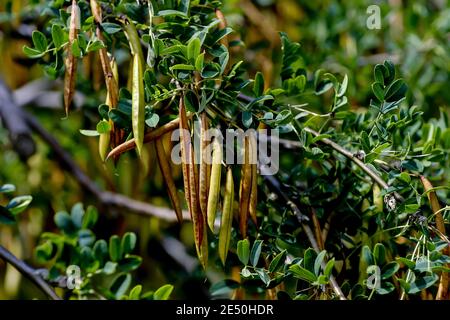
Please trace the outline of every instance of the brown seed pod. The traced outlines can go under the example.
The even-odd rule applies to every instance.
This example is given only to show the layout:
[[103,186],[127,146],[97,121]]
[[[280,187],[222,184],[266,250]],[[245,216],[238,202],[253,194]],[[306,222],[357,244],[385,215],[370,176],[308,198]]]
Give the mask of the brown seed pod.
[[71,11],[71,15],[69,29],[69,34],[67,50],[67,57],[65,61],[65,68],[66,66],[64,81],[64,104],[66,115],[68,115],[75,91],[76,73],[78,59],[73,55],[72,48],[74,43],[77,38],[77,23],[79,19],[79,9],[77,5],[76,0],[72,0]]
[[251,187],[249,207],[249,213],[250,217],[255,225],[257,226],[257,217],[256,213],[257,201],[257,181],[258,177],[257,168],[257,143],[256,138],[253,134],[249,136],[250,140],[250,155],[251,177]]
[[169,163],[169,161],[166,155],[163,144],[162,139],[158,139],[155,141],[156,153],[160,169],[164,180],[167,186],[168,194],[177,217],[179,223],[181,223],[183,218],[182,217],[182,211],[178,196],[177,195],[177,190],[171,173],[171,169]]
[[213,143],[213,151],[212,158],[211,173],[209,190],[207,208],[207,219],[210,230],[214,232],[214,225],[218,203],[219,201],[221,181],[222,161],[223,156],[222,151],[222,147],[215,137],[212,143]]
[[206,217],[207,211],[208,192],[209,182],[208,172],[207,153],[206,155],[208,142],[206,139],[206,132],[208,129],[208,122],[206,113],[203,112],[201,115],[200,148],[199,182],[200,202],[200,206],[202,214]]

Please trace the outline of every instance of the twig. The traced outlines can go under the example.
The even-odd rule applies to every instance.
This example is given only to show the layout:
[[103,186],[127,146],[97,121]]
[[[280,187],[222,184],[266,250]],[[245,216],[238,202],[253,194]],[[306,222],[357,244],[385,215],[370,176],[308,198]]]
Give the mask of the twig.
[[[316,240],[313,232],[309,225],[305,222],[310,219],[302,213],[298,207],[282,190],[280,184],[277,179],[273,176],[269,175],[263,175],[265,179],[269,182],[276,191],[287,203],[297,218],[303,229],[313,249],[318,253],[321,251],[318,243]],[[345,296],[340,287],[336,281],[333,275],[330,275],[329,279],[331,287],[340,300],[347,300]],[[325,258],[321,265],[324,270],[327,262]],[[264,171],[264,167],[262,165],[259,170]]]
[[16,107],[14,99],[10,91],[2,80],[0,78],[0,116],[5,127],[9,132],[9,137],[14,148],[22,159],[27,159],[36,152],[36,146],[32,138],[30,129],[25,122],[16,111]]
[[36,271],[36,270],[31,267],[23,261],[14,256],[9,250],[0,245],[0,257],[10,264],[15,268],[23,275],[29,279],[43,292],[50,298],[54,300],[61,300],[61,298],[57,295],[53,289]]

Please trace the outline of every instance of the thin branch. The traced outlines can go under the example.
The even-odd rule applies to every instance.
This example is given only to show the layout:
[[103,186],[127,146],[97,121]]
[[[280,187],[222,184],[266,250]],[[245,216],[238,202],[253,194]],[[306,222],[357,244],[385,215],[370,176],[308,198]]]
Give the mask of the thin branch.
[[[309,225],[305,222],[309,221],[309,218],[303,214],[295,203],[285,194],[281,188],[280,184],[274,176],[270,175],[263,175],[263,176],[283,199],[284,199],[291,209],[297,218],[302,227],[313,249],[318,253],[320,252],[320,247],[316,240],[313,232]],[[347,300],[339,285],[332,274],[329,277],[331,287],[340,300]],[[321,265],[323,269],[325,269],[327,261],[324,259]],[[261,171],[265,170],[263,166],[260,166]]]
[[23,275],[33,282],[36,286],[50,298],[54,300],[61,300],[61,298],[57,295],[52,287],[41,277],[37,271],[21,260],[16,257],[7,249],[0,245],[0,257],[9,263]]

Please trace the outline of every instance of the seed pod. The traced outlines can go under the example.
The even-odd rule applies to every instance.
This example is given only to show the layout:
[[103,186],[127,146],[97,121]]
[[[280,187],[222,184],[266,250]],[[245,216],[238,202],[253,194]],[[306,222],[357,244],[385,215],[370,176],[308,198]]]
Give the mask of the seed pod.
[[79,9],[77,5],[76,0],[72,0],[71,13],[70,23],[69,30],[69,36],[67,50],[67,57],[65,63],[66,71],[65,69],[64,88],[64,103],[66,115],[68,115],[69,109],[72,102],[75,89],[77,62],[76,58],[72,52],[72,48],[73,44],[77,37],[77,23],[79,19]]
[[257,168],[257,144],[256,137],[252,134],[250,137],[250,154],[251,176],[251,190],[250,194],[249,213],[250,217],[255,225],[257,226],[257,217],[256,213],[257,201],[257,181],[258,177]]
[[207,215],[208,225],[210,230],[214,232],[214,225],[216,214],[218,202],[220,194],[221,176],[222,157],[223,157],[222,151],[222,147],[216,137],[213,142],[213,147],[212,162],[210,183],[209,190],[207,208]]
[[206,132],[208,129],[208,122],[206,113],[203,112],[201,115],[200,148],[200,152],[199,189],[200,195],[199,193],[200,208],[202,213],[206,218],[207,212],[208,190],[208,165],[206,160],[207,154],[206,155],[207,147]]
[[129,42],[131,52],[133,56],[138,55],[139,56],[139,60],[143,63],[145,61],[141,46],[140,41],[139,35],[134,24],[129,19],[125,19],[124,24],[125,34]]
[[155,142],[156,149],[156,153],[160,169],[167,187],[169,197],[171,201],[173,207],[177,216],[178,222],[181,223],[182,221],[182,212],[177,193],[176,187],[174,181],[172,177],[169,161],[166,156],[163,144],[162,139],[157,139]]
[[234,188],[233,177],[231,167],[228,167],[227,170],[225,190],[220,228],[219,235],[219,256],[223,264],[225,265],[225,263],[228,251],[231,234],[232,221],[233,217]]
[[102,161],[104,162],[106,157],[107,152],[109,147],[110,141],[110,132],[106,133],[104,133],[100,134],[99,139],[99,154]]
[[179,123],[181,147],[182,169],[186,201],[187,201],[193,225],[196,248],[198,256],[204,268],[206,268],[207,256],[207,248],[206,230],[205,226],[206,222],[204,217],[201,212],[199,200],[198,183],[198,173],[194,161],[194,152],[191,140],[183,98],[181,96],[179,106]]
[[241,174],[239,208],[239,219],[240,231],[243,238],[246,238],[248,217],[249,213],[250,192],[252,175],[251,177],[250,153],[249,136],[245,134],[244,139],[244,162],[241,168]]
[[144,105],[144,92],[143,79],[142,62],[138,55],[133,55],[133,66],[132,89],[132,121],[133,135],[135,139],[138,154],[141,155],[142,150],[143,146],[145,123],[144,112],[145,114]]

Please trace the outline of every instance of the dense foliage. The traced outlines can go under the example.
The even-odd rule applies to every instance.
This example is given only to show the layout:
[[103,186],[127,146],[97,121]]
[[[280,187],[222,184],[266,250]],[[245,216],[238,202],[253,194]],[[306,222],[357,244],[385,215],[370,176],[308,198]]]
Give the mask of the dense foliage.
[[[16,31],[27,39],[19,63],[38,64],[33,70],[44,70],[46,79],[64,79],[50,84],[58,91],[57,109],[44,109],[52,103],[31,99],[23,105],[42,122],[87,175],[82,177],[64,157],[61,166],[51,158],[62,159],[48,138],[38,144],[37,152],[26,160],[19,158],[8,143],[7,126],[0,133],[1,192],[14,192],[13,182],[21,192],[34,195],[1,199],[1,243],[39,268],[36,272],[64,298],[163,299],[188,296],[275,299],[449,299],[449,168],[450,132],[448,115],[449,99],[449,9],[439,1],[410,4],[381,4],[381,30],[367,29],[367,2],[318,1],[308,5],[298,1],[186,1],[36,1],[18,9],[8,0],[1,16],[2,28],[12,36],[2,43],[14,41],[14,28],[36,24],[36,31]],[[235,149],[243,154],[243,163],[227,163],[222,156],[226,151],[214,144],[212,165],[204,163],[205,146],[191,141],[195,121],[200,122],[200,134],[211,127],[225,135],[228,129],[254,129],[259,135],[247,137]],[[274,175],[265,175],[265,163],[253,164],[250,150],[256,146],[256,138],[279,144],[279,171]],[[35,291],[19,290],[13,269],[1,269],[0,297],[35,297]],[[176,138],[181,140],[181,165],[171,162],[172,131],[179,128],[190,130]],[[277,130],[280,140],[261,133],[267,129]],[[193,150],[199,154],[200,164],[184,164],[195,156]],[[5,64],[2,68],[6,76],[15,69]],[[73,266],[78,273],[75,281],[68,269]]]

